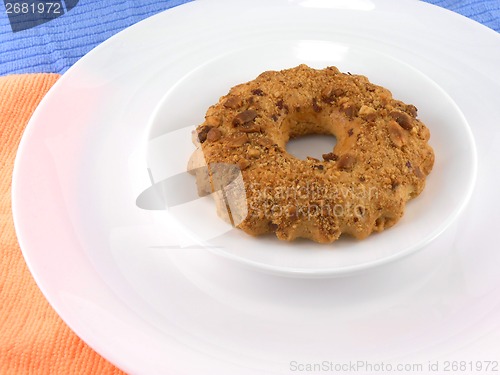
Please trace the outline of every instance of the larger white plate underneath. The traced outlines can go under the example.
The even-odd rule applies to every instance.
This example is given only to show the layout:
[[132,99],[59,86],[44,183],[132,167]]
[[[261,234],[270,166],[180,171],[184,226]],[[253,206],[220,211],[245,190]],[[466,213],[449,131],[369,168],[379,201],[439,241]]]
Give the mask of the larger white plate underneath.
[[[82,59],[61,78],[38,107],[23,137],[14,172],[13,199],[16,230],[28,265],[50,303],[74,331],[101,354],[126,371],[135,374],[293,374],[295,365],[325,361],[344,362],[352,360],[406,363],[448,358],[498,360],[500,324],[500,254],[496,249],[496,224],[499,220],[498,131],[500,79],[500,37],[495,32],[455,14],[424,3],[412,1],[267,0],[217,1],[199,0],[152,17],[115,36]],[[280,256],[254,259],[250,244],[239,253],[217,251],[217,245],[204,247],[215,238],[195,238],[177,216],[137,207],[136,198],[151,185],[151,173],[159,171],[151,162],[151,140],[178,129],[179,143],[167,153],[166,173],[176,173],[192,149],[184,147],[183,128],[201,123],[204,110],[235,83],[251,79],[260,71],[292,66],[301,61],[320,68],[326,64],[369,76],[372,81],[390,87],[396,97],[415,103],[432,131],[438,162],[425,193],[415,201],[401,225],[373,238],[375,242],[400,234],[412,221],[424,216],[436,226],[409,237],[401,255],[412,251],[416,242],[421,250],[390,264],[391,252],[368,260],[375,268],[341,278],[291,278],[297,265],[310,272],[298,257],[283,266],[283,255],[301,250],[265,240],[262,245]],[[363,261],[334,263],[335,274],[364,269]],[[227,234],[226,248],[250,240],[234,230]],[[471,138],[477,145],[477,180],[468,205],[463,206],[472,190],[475,164]],[[165,104],[176,103],[192,110],[172,111]],[[446,213],[435,222],[436,210]],[[458,166],[469,172],[461,176]],[[331,47],[325,55],[322,46]],[[414,226],[426,228],[426,222]]]

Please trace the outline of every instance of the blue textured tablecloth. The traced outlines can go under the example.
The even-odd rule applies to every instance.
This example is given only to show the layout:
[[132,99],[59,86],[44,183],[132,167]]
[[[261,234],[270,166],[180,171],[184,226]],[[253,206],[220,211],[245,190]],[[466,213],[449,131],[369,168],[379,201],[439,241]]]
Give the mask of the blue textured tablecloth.
[[[15,73],[63,73],[80,58],[97,45],[121,30],[141,20],[164,10],[191,1],[184,0],[80,0],[69,12],[53,20],[29,29],[13,32],[6,13],[7,2],[14,0],[6,0],[0,3],[0,76]],[[500,0],[425,0],[428,2],[451,10],[471,18],[495,30],[500,33]],[[62,2],[66,9],[71,8],[70,3],[76,0]]]

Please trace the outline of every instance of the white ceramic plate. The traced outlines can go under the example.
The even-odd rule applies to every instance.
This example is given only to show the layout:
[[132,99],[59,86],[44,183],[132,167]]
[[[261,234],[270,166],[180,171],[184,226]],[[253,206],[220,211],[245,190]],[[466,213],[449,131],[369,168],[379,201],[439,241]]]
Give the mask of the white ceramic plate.
[[[497,174],[499,130],[494,121],[500,116],[496,98],[500,88],[500,37],[494,32],[460,16],[420,2],[312,0],[204,1],[183,5],[139,23],[101,45],[75,65],[54,86],[35,113],[22,140],[14,172],[13,200],[16,229],[28,264],[46,297],[70,327],[101,354],[131,374],[291,374],[298,364],[322,361],[364,361],[421,362],[452,355],[467,359],[498,360],[500,255],[493,247],[500,206],[497,194],[500,183]],[[143,210],[135,201],[154,182],[183,172],[190,149],[186,126],[200,123],[205,109],[237,82],[251,79],[262,70],[292,66],[302,61],[316,67],[333,64],[342,69],[368,75],[373,82],[390,87],[396,97],[418,105],[422,119],[431,127],[437,162],[425,193],[410,207],[402,223],[364,243],[343,242],[337,257],[314,248],[314,261],[308,262],[298,247],[288,248],[273,240],[252,240],[236,230],[213,229],[219,221],[211,210],[186,217],[211,226],[202,237],[194,224],[182,219],[190,210]],[[341,279],[281,277],[281,273],[322,276],[364,269],[367,265],[380,267]],[[450,227],[469,197],[475,179],[474,139],[477,145],[477,184],[468,207]],[[391,264],[381,264],[419,248],[419,252]],[[358,259],[347,249],[360,246]],[[264,254],[262,247],[277,255]],[[363,247],[374,246],[373,254]]]
[[[383,264],[421,248],[439,235],[453,222],[468,200],[475,182],[476,166],[476,153],[472,134],[462,113],[447,93],[428,77],[408,64],[383,52],[370,41],[350,36],[341,36],[334,26],[328,31],[304,30],[301,35],[290,38],[288,28],[254,46],[254,37],[237,36],[238,43],[244,44],[245,48],[228,47],[228,53],[212,55],[210,46],[205,50],[197,46],[196,52],[206,56],[208,61],[180,76],[168,91],[152,115],[149,128],[150,138],[144,146],[146,157],[142,168],[136,171],[137,177],[147,168],[156,187],[147,189],[159,200],[156,208],[163,209],[164,223],[168,223],[169,218],[175,220],[183,230],[178,239],[180,247],[202,246],[226,257],[269,272],[304,277],[318,277],[342,275]],[[409,203],[404,218],[393,229],[361,241],[343,237],[332,245],[327,246],[306,241],[282,242],[273,236],[251,237],[221,221],[217,216],[214,200],[209,196],[198,199],[194,179],[186,171],[187,161],[194,150],[191,140],[191,133],[203,120],[206,109],[234,85],[254,78],[263,71],[294,67],[302,63],[320,69],[333,64],[343,70],[366,75],[371,81],[391,89],[396,98],[415,104],[420,110],[419,116],[431,129],[432,145],[435,150],[436,162],[424,193],[417,199]],[[321,158],[321,154],[330,152],[333,147],[318,149],[318,142],[312,142],[309,149],[298,144],[296,152]],[[352,194],[374,194],[378,193],[359,190]],[[171,76],[170,68],[158,75]],[[238,199],[245,199],[245,192],[241,190]]]

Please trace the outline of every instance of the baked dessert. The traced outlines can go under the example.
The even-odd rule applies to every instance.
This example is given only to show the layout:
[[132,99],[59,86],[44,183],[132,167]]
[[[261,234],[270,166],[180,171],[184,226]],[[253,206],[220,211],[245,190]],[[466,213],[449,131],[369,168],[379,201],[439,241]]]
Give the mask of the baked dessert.
[[[304,238],[323,243],[331,243],[345,233],[361,240],[373,232],[379,232],[392,226],[402,217],[407,202],[421,193],[434,162],[434,153],[428,142],[431,133],[418,118],[416,107],[393,98],[390,91],[372,83],[364,76],[340,72],[335,66],[317,70],[304,65],[280,71],[266,71],[252,81],[235,86],[207,111],[205,120],[193,133],[193,140],[197,148],[187,166],[196,176],[200,195],[219,191],[215,196],[220,215],[248,234],[257,235],[272,232],[281,240]],[[335,147],[320,160],[310,157],[305,160],[298,159],[285,150],[289,139],[308,134],[333,134],[337,140]]]

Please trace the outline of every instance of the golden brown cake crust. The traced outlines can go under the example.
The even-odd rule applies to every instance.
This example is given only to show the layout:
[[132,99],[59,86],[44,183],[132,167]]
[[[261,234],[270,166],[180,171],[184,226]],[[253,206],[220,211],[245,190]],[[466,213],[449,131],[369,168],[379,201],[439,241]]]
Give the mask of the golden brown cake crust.
[[[361,240],[374,231],[379,232],[393,225],[402,217],[406,202],[421,193],[434,162],[434,153],[428,142],[431,133],[417,117],[417,108],[394,99],[389,90],[371,83],[363,76],[342,73],[334,67],[318,70],[301,65],[291,69],[264,72],[254,80],[234,87],[206,112],[205,121],[196,128],[193,139],[197,148],[190,162],[189,169],[205,164],[209,166],[221,163],[238,166],[244,181],[245,200],[237,202],[245,216],[238,220],[237,227],[252,235],[274,232],[279,239],[290,240],[300,237],[323,243],[335,241],[344,232]],[[323,161],[312,158],[303,161],[286,152],[286,144],[290,138],[313,133],[332,134],[337,138],[337,143],[332,151],[323,155]],[[212,173],[197,172],[196,176],[200,194],[212,192],[215,188]],[[238,213],[232,204],[233,217]]]

